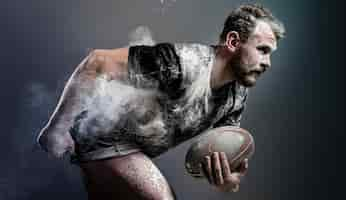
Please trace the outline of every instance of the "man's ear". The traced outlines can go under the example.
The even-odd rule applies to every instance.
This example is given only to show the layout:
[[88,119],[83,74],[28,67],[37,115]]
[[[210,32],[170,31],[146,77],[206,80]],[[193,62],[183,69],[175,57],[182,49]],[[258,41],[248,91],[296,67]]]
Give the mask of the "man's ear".
[[229,31],[226,37],[226,41],[225,44],[230,51],[233,52],[237,49],[240,43],[240,37],[238,32],[234,31],[230,31],[230,33]]

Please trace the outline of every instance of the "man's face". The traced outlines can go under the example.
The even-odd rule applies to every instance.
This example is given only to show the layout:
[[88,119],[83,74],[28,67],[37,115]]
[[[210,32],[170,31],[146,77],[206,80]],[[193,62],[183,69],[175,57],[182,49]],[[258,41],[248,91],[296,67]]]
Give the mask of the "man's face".
[[233,68],[233,71],[236,79],[243,85],[247,87],[254,86],[259,76],[269,68],[271,64],[270,57],[271,53],[276,49],[276,40],[273,32],[269,24],[263,21],[259,21],[256,26],[254,32],[250,36],[246,42],[242,42],[239,47],[235,54],[235,56],[232,60],[230,64]]

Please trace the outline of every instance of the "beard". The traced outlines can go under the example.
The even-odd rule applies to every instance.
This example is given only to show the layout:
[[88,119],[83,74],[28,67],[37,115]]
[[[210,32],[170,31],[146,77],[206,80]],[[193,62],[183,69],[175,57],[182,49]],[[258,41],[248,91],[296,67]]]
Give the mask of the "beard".
[[252,68],[253,70],[256,66],[254,65],[242,63],[240,57],[236,55],[230,64],[231,67],[232,65],[232,72],[236,80],[237,81],[242,85],[246,87],[251,87],[255,86],[257,78],[258,78],[259,74],[259,73],[251,71]]

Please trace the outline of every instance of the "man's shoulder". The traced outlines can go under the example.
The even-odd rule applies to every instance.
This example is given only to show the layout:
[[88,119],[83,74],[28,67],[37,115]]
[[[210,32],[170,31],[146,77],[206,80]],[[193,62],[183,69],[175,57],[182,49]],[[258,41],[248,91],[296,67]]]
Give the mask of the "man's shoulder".
[[127,62],[129,48],[125,47],[124,48],[108,49],[95,49],[90,52],[90,57],[97,61],[98,62],[104,62],[108,59],[112,60],[117,61]]
[[203,44],[195,43],[178,43],[174,44],[176,52],[180,59],[181,66],[184,78],[184,84],[188,84],[193,82],[203,76],[203,74],[208,74],[212,67],[214,61],[215,55],[214,50],[212,46]]
[[178,86],[184,85],[184,87],[190,85],[203,75],[207,75],[211,68],[214,58],[214,52],[211,46],[195,43],[159,43],[151,46],[145,45],[131,46],[129,50],[129,64],[130,74],[143,74],[144,76],[160,80],[163,83],[170,85],[169,82],[174,82],[173,86],[180,85]]
[[137,54],[135,53],[144,54],[158,54],[155,56],[165,56],[165,55],[174,53],[178,56],[183,59],[187,59],[196,60],[200,59],[204,57],[209,57],[212,51],[212,47],[209,45],[202,44],[198,43],[175,43],[165,42],[163,43],[158,43],[154,45],[134,45],[129,47],[130,54]]
[[182,62],[186,62],[186,64],[193,65],[199,65],[205,62],[208,62],[213,58],[214,52],[213,48],[209,45],[202,44],[196,43],[175,43],[174,45],[176,52],[182,60]]
[[174,43],[173,45],[175,46],[176,50],[181,51],[190,51],[199,52],[208,51],[211,47],[210,45],[199,43],[188,43],[182,42],[184,43]]
[[128,48],[120,48],[118,49],[95,49],[89,52],[89,53],[83,60],[80,66],[83,71],[87,72],[91,75],[95,75],[104,74],[108,75],[113,78],[118,78],[123,77],[123,75],[127,74],[128,52]]

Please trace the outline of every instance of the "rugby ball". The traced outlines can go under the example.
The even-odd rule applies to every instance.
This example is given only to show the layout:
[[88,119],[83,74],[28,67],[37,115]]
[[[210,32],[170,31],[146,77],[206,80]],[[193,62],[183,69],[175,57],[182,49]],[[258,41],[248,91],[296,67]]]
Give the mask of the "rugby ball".
[[244,159],[249,158],[253,155],[255,148],[254,140],[251,134],[245,129],[233,126],[224,126],[222,127],[216,128],[208,130],[200,135],[195,142],[193,142],[187,152],[185,159],[185,167],[187,171],[191,176],[196,177],[203,177],[203,174],[200,169],[200,164],[205,156],[211,156],[213,152],[225,152],[227,156],[228,161],[230,164],[231,170],[235,170]]

